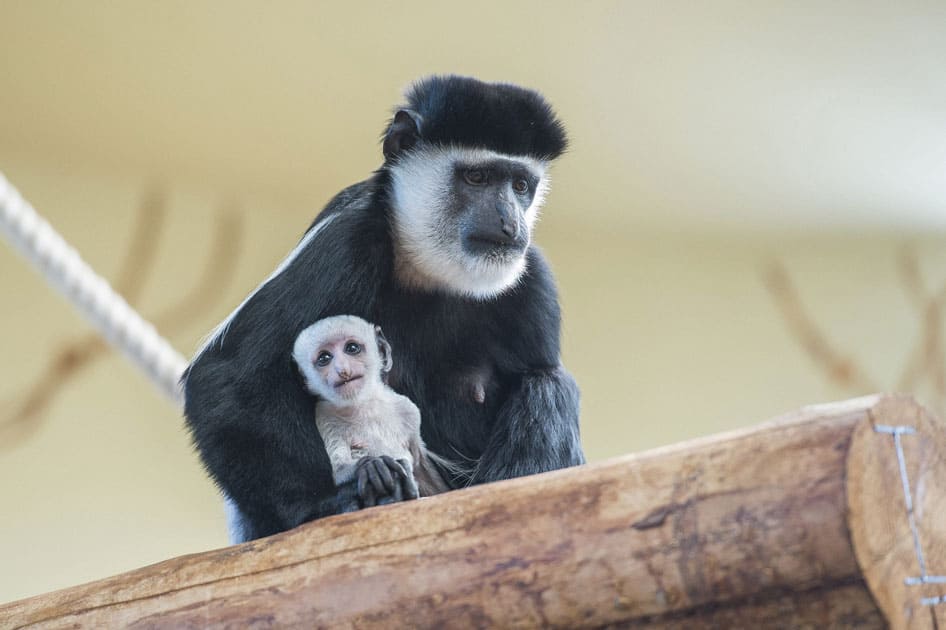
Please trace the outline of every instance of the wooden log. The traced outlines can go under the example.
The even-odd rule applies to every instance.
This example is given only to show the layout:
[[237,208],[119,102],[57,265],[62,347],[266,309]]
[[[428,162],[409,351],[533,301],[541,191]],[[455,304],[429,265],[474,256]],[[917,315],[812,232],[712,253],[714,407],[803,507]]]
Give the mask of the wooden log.
[[428,499],[328,518],[267,539],[171,560],[93,583],[0,606],[0,627],[257,627],[282,626],[376,628],[399,627],[767,627],[887,627],[857,563],[848,523],[847,457],[856,429],[875,423],[899,424],[923,412],[907,397],[871,397],[833,405],[810,407],[754,428],[572,469],[457,491]]

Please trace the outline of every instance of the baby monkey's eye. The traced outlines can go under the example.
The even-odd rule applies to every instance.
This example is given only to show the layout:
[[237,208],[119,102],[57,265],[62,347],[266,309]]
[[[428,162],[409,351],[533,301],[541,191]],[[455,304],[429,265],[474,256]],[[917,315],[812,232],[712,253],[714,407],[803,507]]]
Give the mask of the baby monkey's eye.
[[323,351],[317,356],[315,363],[318,367],[324,367],[328,365],[331,361],[333,357],[331,353]]
[[356,355],[360,353],[363,347],[358,343],[349,340],[345,347],[345,352],[350,355]]
[[513,184],[513,188],[516,193],[521,195],[527,193],[529,190],[529,186],[528,182],[524,179],[517,179]]

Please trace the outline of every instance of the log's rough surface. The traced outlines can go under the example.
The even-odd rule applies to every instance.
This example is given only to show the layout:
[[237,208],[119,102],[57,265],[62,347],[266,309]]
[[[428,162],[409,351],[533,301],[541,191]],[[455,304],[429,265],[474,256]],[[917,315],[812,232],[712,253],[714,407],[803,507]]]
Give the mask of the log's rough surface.
[[[923,409],[903,399],[891,398],[879,402],[870,414],[872,422],[860,424],[854,432],[847,463],[849,524],[857,559],[874,598],[893,629],[946,628],[946,426]],[[898,440],[890,431],[901,431]]]
[[176,628],[284,626],[362,628],[419,627],[763,627],[769,628],[886,627],[856,560],[848,523],[846,487],[847,457],[855,430],[872,422],[898,424],[923,412],[905,398],[871,397],[838,404],[806,408],[758,427],[578,468],[467,489],[417,501],[328,518],[273,537],[215,551],[182,557],[97,582],[0,606],[1,627],[101,627]]

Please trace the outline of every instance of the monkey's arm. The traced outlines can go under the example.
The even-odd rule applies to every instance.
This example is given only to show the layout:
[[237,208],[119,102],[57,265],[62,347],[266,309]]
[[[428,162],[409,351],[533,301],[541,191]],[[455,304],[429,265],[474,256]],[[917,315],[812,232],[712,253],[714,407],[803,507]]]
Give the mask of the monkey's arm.
[[[383,264],[372,257],[384,255],[371,228],[371,218],[358,204],[366,206],[370,185],[365,183],[346,189],[333,200],[283,265],[238,308],[193,360],[183,380],[186,418],[206,469],[238,509],[245,525],[244,541],[291,529],[305,521],[336,513],[356,495],[355,482],[335,487],[329,459],[313,420],[314,402],[302,385],[290,357],[293,341],[303,327],[322,317],[343,313],[367,315]],[[350,234],[366,234],[364,244],[352,242]]]
[[323,408],[322,404],[317,404],[316,409],[316,423],[332,467],[335,483],[339,485],[354,479],[356,459],[353,457],[351,448],[343,427],[343,423],[335,418],[327,415]]
[[575,380],[560,366],[523,375],[520,386],[508,397],[498,413],[493,432],[471,480],[473,484],[523,476],[577,465],[585,463],[580,441],[578,420],[579,412],[579,393]]
[[[329,459],[313,421],[314,406],[310,398],[294,395],[294,378],[287,366],[284,372],[275,366],[259,371],[259,381],[244,383],[238,391],[235,387],[235,365],[231,362],[219,362],[216,356],[209,354],[200,358],[189,378],[187,386],[186,409],[195,443],[199,447],[205,468],[243,514],[245,541],[292,528],[308,520],[339,512]],[[278,409],[271,408],[263,393],[280,401]]]

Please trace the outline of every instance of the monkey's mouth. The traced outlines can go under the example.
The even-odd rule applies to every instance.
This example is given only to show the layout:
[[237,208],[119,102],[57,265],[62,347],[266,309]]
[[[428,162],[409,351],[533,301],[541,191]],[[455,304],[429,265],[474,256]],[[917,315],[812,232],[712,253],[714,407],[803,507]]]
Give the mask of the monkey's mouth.
[[354,382],[362,379],[364,375],[356,375],[346,380],[343,380],[335,384],[334,387],[337,389],[344,387]]
[[485,236],[475,235],[470,235],[464,241],[465,249],[471,254],[482,257],[497,258],[510,258],[521,254],[525,249],[526,244],[519,239],[511,240],[502,240]]

